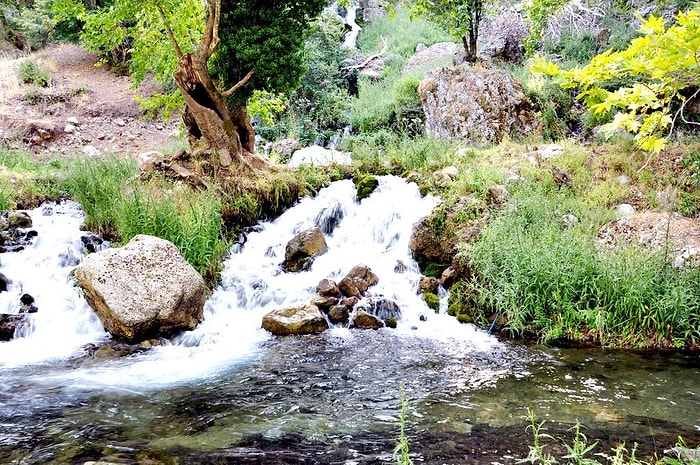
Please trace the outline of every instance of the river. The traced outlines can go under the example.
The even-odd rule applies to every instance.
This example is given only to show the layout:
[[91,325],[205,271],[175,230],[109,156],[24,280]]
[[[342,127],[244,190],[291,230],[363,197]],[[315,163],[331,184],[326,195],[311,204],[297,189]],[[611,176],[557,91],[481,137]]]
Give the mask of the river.
[[[680,434],[692,446],[700,445],[700,360],[697,354],[663,354],[583,349],[555,349],[503,340],[428,309],[416,293],[420,274],[407,249],[412,224],[430,211],[439,200],[420,196],[416,186],[394,177],[382,177],[377,191],[358,204],[351,181],[341,181],[302,201],[275,220],[248,231],[246,243],[234,247],[226,261],[221,282],[205,304],[205,320],[196,330],[178,335],[165,345],[125,357],[98,357],[85,344],[102,344],[110,339],[68,276],[84,252],[79,231],[83,216],[75,204],[46,205],[29,213],[39,234],[33,246],[19,253],[0,255],[0,271],[14,281],[8,292],[0,293],[0,313],[16,313],[20,294],[32,293],[39,309],[27,334],[0,345],[0,463],[29,464],[104,462],[118,464],[390,464],[399,429],[400,387],[403,383],[409,406],[405,420],[411,453],[418,464],[513,463],[527,455],[532,439],[527,412],[531,409],[548,434],[571,442],[573,425],[579,420],[588,439],[600,441],[597,451],[608,453],[615,444],[639,442],[642,458],[672,448]],[[355,330],[338,327],[316,336],[274,338],[259,327],[263,315],[272,309],[309,301],[320,278],[338,279],[359,262],[371,266],[381,281],[372,291],[398,302],[403,311],[397,329]],[[309,271],[289,275],[280,270],[286,241],[311,224],[324,228],[330,251],[317,259]],[[549,441],[561,452],[561,440]]]

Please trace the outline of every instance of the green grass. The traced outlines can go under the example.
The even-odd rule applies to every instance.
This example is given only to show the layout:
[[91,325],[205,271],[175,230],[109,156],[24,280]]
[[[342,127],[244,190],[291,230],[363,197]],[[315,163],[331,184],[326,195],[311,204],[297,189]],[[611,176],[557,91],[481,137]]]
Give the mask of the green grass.
[[123,200],[125,188],[130,181],[136,180],[138,169],[135,162],[123,160],[116,157],[107,157],[96,159],[76,159],[69,161],[59,181],[59,188],[69,197],[79,202],[86,216],[86,227],[91,230],[108,238],[113,239],[120,237],[115,222],[119,203]]
[[192,191],[186,187],[156,192],[141,186],[124,195],[116,204],[114,223],[120,238],[120,243],[125,243],[138,234],[148,234],[168,240],[177,246],[181,253],[194,268],[210,283],[216,280],[221,267],[221,263],[230,248],[230,242],[223,238],[223,225],[221,217],[221,200],[210,192]]
[[[485,315],[497,314],[506,316],[508,330],[512,333],[534,336],[544,343],[566,340],[580,341],[593,340],[604,346],[660,346],[670,343],[676,347],[692,347],[700,341],[700,269],[678,270],[672,267],[662,254],[628,248],[619,250],[600,250],[591,231],[598,230],[600,218],[590,213],[579,199],[561,194],[547,194],[531,184],[515,193],[511,207],[492,221],[469,251],[472,266],[478,270],[478,305]],[[570,212],[579,218],[579,223],[571,228],[564,227],[561,216]]]

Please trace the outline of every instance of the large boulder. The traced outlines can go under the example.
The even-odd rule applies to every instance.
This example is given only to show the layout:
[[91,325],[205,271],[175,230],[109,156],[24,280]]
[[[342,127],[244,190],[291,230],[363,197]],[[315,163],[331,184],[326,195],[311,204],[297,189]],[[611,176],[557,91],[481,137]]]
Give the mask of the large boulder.
[[457,44],[453,42],[439,42],[427,47],[421,47],[416,49],[416,53],[411,57],[403,69],[406,72],[421,68],[427,65],[438,63],[441,61],[445,61],[450,60],[457,50]]
[[469,197],[459,197],[437,206],[430,214],[419,221],[414,226],[410,240],[410,247],[413,256],[426,276],[440,277],[442,273],[452,262],[459,249],[460,244],[473,242],[477,238],[488,219],[488,210],[479,200]]
[[124,247],[104,250],[86,256],[81,264],[75,268],[74,274],[90,306],[94,309],[107,331],[116,339],[133,342],[159,337],[168,337],[179,331],[194,329],[202,319],[205,296],[205,287],[203,278],[182,256],[175,245],[163,239],[145,235],[137,235]]
[[537,128],[538,122],[531,104],[525,95],[520,84],[506,72],[488,70],[480,66],[472,66],[462,64],[452,68],[439,68],[429,73],[421,83],[418,90],[423,104],[426,131],[436,138],[462,140],[475,143],[499,143],[505,136],[518,137],[531,133]]
[[293,307],[275,310],[265,315],[262,321],[262,328],[276,335],[290,335],[313,334],[322,332],[329,328],[328,323],[317,306],[311,305],[304,305],[299,307]]
[[282,265],[283,269],[288,272],[295,272],[305,270],[309,268],[316,257],[327,252],[328,248],[325,238],[320,228],[314,227],[301,232],[287,243],[285,253],[285,259]]

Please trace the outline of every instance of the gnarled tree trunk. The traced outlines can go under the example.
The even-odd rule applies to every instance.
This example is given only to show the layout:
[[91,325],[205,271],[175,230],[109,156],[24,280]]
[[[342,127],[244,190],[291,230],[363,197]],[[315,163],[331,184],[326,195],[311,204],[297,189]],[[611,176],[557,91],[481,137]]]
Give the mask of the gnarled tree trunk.
[[[186,110],[183,116],[192,148],[204,152],[212,153],[218,156],[219,165],[223,167],[238,166],[249,168],[268,167],[268,163],[254,155],[255,134],[245,107],[228,108],[226,99],[247,82],[253,74],[252,69],[248,75],[230,89],[223,92],[216,88],[209,73],[208,60],[217,48],[219,42],[218,33],[221,5],[221,0],[207,0],[209,11],[205,33],[194,52],[190,53],[183,53],[170,28],[167,26],[168,34],[180,58],[173,76],[185,100]],[[164,20],[167,24],[164,12],[160,10]]]

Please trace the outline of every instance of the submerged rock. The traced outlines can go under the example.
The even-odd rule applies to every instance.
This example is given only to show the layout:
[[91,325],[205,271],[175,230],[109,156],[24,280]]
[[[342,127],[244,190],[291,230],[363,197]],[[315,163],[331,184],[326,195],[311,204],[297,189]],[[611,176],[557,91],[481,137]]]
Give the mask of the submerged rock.
[[328,323],[317,306],[311,305],[305,305],[298,307],[293,307],[275,310],[265,315],[262,321],[262,328],[270,332],[275,335],[292,335],[313,334],[322,332],[329,328]]
[[205,287],[203,278],[182,256],[175,245],[163,239],[145,235],[137,235],[124,247],[104,250],[86,256],[81,264],[74,269],[74,275],[88,302],[97,314],[105,328],[115,338],[129,342],[135,342],[158,337],[168,337],[179,331],[194,329],[202,319],[205,296]]
[[0,341],[8,341],[14,338],[17,331],[26,327],[29,323],[29,315],[25,314],[0,314]]
[[381,319],[374,315],[373,315],[362,309],[358,309],[351,323],[351,327],[362,329],[379,329],[385,327],[384,323]]

